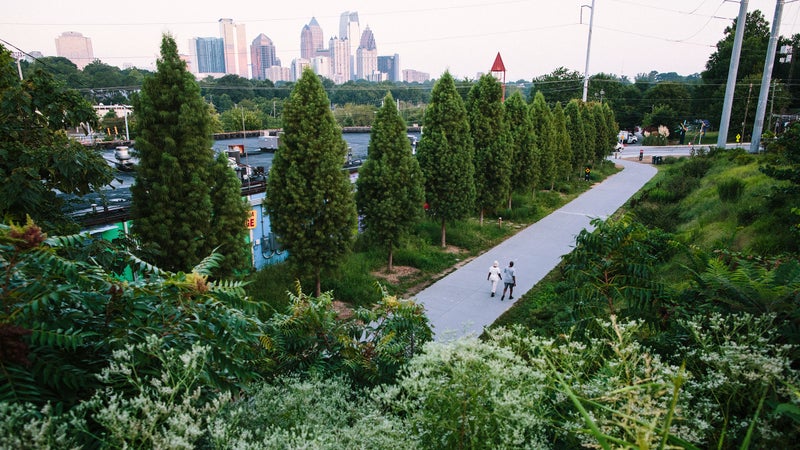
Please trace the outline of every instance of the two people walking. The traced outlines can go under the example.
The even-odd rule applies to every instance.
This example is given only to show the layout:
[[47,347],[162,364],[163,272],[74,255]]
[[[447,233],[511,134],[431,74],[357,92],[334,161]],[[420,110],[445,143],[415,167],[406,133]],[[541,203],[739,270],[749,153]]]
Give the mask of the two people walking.
[[502,280],[504,284],[503,291],[501,297],[501,301],[504,300],[506,292],[509,292],[509,299],[513,299],[513,289],[516,284],[515,270],[513,261],[509,262],[507,267],[501,270],[498,261],[494,261],[493,265],[489,268],[489,272],[487,276],[487,280],[491,281],[491,297],[495,296],[497,285],[500,280]]

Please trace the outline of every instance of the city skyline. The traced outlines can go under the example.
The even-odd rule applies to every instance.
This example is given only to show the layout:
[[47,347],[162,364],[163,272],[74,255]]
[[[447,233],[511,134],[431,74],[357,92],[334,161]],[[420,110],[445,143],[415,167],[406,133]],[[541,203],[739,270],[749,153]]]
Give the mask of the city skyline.
[[[123,67],[128,64],[153,70],[163,32],[168,32],[174,36],[181,52],[186,54],[189,38],[218,36],[219,18],[230,18],[246,27],[246,46],[262,33],[271,39],[284,66],[301,55],[300,35],[304,28],[315,17],[323,30],[325,42],[338,32],[342,11],[357,12],[362,30],[368,26],[374,33],[379,55],[401,55],[401,70],[412,69],[429,73],[433,79],[448,69],[456,78],[472,78],[487,72],[496,54],[501,53],[507,69],[507,80],[530,79],[562,67],[583,73],[585,65],[590,12],[589,0],[556,2],[501,0],[467,3],[450,0],[407,1],[401,4],[380,4],[359,0],[331,5],[327,2],[307,1],[266,6],[247,0],[234,5],[196,6],[191,8],[142,0],[121,15],[86,14],[86,11],[105,11],[105,3],[89,0],[80,9],[52,0],[31,0],[24,5],[12,4],[4,7],[0,39],[29,53],[40,51],[46,56],[55,56],[55,38],[64,32],[75,31],[92,40],[94,57],[108,64]],[[589,74],[602,72],[631,77],[652,70],[686,75],[701,72],[717,43],[738,13],[739,2],[710,2],[698,0],[675,0],[666,6],[651,0],[596,0]],[[800,4],[785,3],[780,33],[787,37],[797,33]],[[772,22],[776,2],[768,0],[750,0],[749,11],[761,10],[766,20]]]

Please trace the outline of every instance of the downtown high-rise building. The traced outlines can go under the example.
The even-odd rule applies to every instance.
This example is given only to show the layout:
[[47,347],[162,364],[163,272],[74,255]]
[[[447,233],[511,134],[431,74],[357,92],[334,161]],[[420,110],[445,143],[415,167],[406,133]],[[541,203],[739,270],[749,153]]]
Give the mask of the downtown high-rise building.
[[225,73],[225,64],[224,43],[222,38],[206,37],[198,37],[189,40],[189,55],[192,71],[198,74],[213,74],[220,75]]
[[356,79],[363,79],[373,81],[383,81],[378,78],[377,53],[377,49],[375,39],[372,31],[368,25],[361,36],[359,45],[356,51]]
[[340,16],[339,39],[348,41],[348,56],[350,67],[349,72],[353,78],[356,72],[355,61],[356,52],[359,44],[361,35],[359,21],[357,12],[344,11]]
[[75,64],[80,71],[94,60],[91,38],[84,37],[80,32],[69,32],[63,32],[60,36],[55,39],[56,49],[57,56],[66,58]]
[[314,17],[312,17],[311,21],[301,29],[301,53],[300,57],[304,59],[310,60],[317,56],[320,52],[324,50],[324,42],[322,29]]
[[377,57],[377,70],[387,75],[387,80],[394,82],[402,82],[400,68],[400,58],[398,53],[393,55],[381,56]]
[[237,24],[231,19],[219,19],[220,34],[224,42],[225,66],[225,74],[235,74],[245,78],[249,78],[248,54],[245,28],[245,24]]
[[329,40],[330,64],[330,76],[334,83],[338,84],[342,84],[352,79],[351,72],[350,41],[346,38],[340,38],[334,37]]
[[[276,49],[271,39],[262,33],[252,41],[251,48],[252,79],[263,80],[268,79],[267,75],[268,69],[274,66],[280,66],[280,61],[276,54]],[[272,81],[278,81],[271,78]]]

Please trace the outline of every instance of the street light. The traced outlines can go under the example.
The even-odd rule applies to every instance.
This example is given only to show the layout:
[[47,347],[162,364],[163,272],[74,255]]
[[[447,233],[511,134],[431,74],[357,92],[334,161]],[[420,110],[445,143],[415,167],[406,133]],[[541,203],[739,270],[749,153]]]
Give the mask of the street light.
[[[603,97],[605,93],[603,89],[601,89],[599,93],[599,98],[601,105],[603,102]],[[595,97],[598,97],[598,93],[595,93]]]

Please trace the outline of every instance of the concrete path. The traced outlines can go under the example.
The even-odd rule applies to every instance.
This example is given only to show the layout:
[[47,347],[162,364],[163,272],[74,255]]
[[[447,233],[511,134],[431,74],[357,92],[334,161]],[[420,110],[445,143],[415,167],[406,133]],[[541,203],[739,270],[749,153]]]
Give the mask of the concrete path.
[[[471,335],[480,335],[485,327],[490,325],[520,297],[526,293],[558,264],[563,256],[572,250],[577,234],[585,228],[590,229],[590,220],[597,217],[606,218],[614,213],[648,181],[656,174],[657,170],[653,165],[622,159],[615,159],[625,169],[608,178],[550,215],[535,223],[446,276],[420,292],[415,297],[418,302],[423,304],[433,327],[434,339],[440,341],[448,341]],[[496,259],[503,269],[511,259],[515,264],[517,285],[514,291],[514,299],[501,302],[502,282],[498,283],[498,290],[495,298],[490,297],[491,286],[487,279],[488,269]]]

